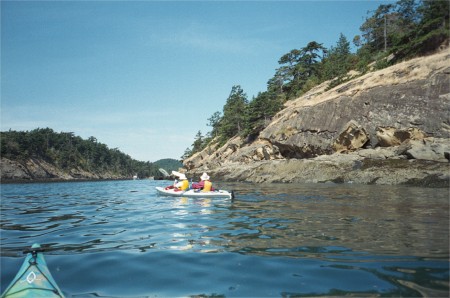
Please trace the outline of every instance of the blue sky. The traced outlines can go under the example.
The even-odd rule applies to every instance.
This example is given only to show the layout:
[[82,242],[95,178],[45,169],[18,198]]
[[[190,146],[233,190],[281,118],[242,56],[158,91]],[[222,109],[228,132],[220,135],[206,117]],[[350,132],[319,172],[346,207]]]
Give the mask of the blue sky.
[[241,85],[249,99],[266,89],[266,83],[274,75],[280,57],[291,50],[305,47],[309,41],[317,41],[327,47],[335,45],[342,32],[350,42],[357,33],[368,12],[387,2],[370,0],[360,1],[331,1],[177,1],[1,1],[1,130],[27,130],[49,127],[58,132],[71,132],[84,138],[93,136],[110,148],[116,148],[138,160],[153,161],[163,158],[179,158],[193,142],[197,131],[208,132],[207,120],[215,111],[221,111],[233,85]]

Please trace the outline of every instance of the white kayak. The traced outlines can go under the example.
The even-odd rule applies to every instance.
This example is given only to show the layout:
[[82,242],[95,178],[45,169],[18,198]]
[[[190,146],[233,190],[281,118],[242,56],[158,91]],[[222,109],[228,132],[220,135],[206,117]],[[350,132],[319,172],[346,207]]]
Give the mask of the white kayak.
[[167,190],[163,187],[156,187],[158,194],[166,195],[168,196],[183,197],[216,198],[227,198],[234,199],[234,194],[233,192],[229,192],[225,190],[218,190],[206,192],[201,191],[192,189],[190,189],[186,191],[176,191],[173,189],[167,189]]

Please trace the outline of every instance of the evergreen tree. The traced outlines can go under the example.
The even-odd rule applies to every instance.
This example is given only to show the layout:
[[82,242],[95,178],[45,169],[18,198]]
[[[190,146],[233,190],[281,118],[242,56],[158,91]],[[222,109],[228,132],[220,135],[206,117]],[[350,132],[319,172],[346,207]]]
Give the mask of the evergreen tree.
[[448,41],[450,36],[449,19],[449,15],[450,5],[448,0],[424,0],[422,6],[417,9],[421,15],[421,20],[418,25],[417,36],[411,43],[411,52],[409,56],[425,54],[429,52],[433,51],[441,45],[445,40],[448,46]]
[[326,58],[323,60],[321,72],[321,77],[325,80],[333,79],[338,78],[338,80],[342,78],[342,76],[346,75],[352,67],[352,55],[350,51],[350,43],[345,36],[341,33],[335,47],[332,47],[328,50]]
[[433,51],[443,43],[449,39],[449,1],[445,0],[425,0],[421,1],[411,0],[401,0],[392,5],[380,5],[376,11],[361,25],[360,29],[365,40],[365,42],[359,50],[357,55],[360,59],[360,65],[366,65],[380,56],[380,52],[385,52],[384,56],[390,53],[395,54],[391,64],[406,58],[410,58]]
[[189,147],[185,149],[184,153],[181,157],[181,160],[184,160],[188,158],[193,155],[193,152]]
[[395,24],[395,28],[390,32],[392,43],[393,49],[390,51],[396,53],[397,57],[400,57],[402,51],[403,51],[402,47],[409,44],[413,40],[416,33],[417,27],[420,20],[420,15],[418,11],[418,2],[415,0],[399,0],[394,7],[394,10],[396,14]]
[[300,59],[301,52],[299,50],[295,49],[289,52],[281,57],[278,62],[282,66],[277,69],[274,78],[270,83],[273,83],[274,86],[279,84],[281,92],[288,94],[291,94],[295,87],[295,83],[298,79],[299,75],[297,71],[296,66]]
[[246,125],[247,117],[247,108],[248,102],[247,97],[240,85],[235,85],[237,86],[233,86],[230,94],[223,108],[223,116],[220,122],[220,126],[219,130],[221,142],[225,142],[229,139],[243,132]]
[[282,103],[276,93],[265,91],[266,92],[261,92],[254,98],[250,102],[248,106],[248,120],[245,135],[251,137],[249,138],[253,140],[268,124],[271,119],[282,107]]
[[282,91],[286,93],[286,98],[289,99],[297,97],[302,92],[308,91],[303,88],[308,81],[309,80],[316,80],[319,73],[319,64],[321,60],[326,52],[326,49],[320,44],[314,41],[310,41],[305,47],[300,50],[295,49],[284,55],[279,59],[278,63],[283,66],[278,68],[274,77],[269,83],[273,83],[282,84]]
[[192,152],[194,153],[198,152],[202,150],[204,146],[203,147],[204,143],[203,136],[200,130],[196,133],[195,140],[193,144]]
[[366,46],[370,48],[372,52],[382,51],[386,52],[390,43],[390,39],[388,34],[394,30],[392,28],[393,20],[396,16],[393,12],[393,5],[389,4],[390,5],[380,5],[371,17],[366,19],[366,21],[361,25],[360,29],[364,38],[366,42]]
[[222,118],[221,115],[222,114],[218,111],[217,111],[207,120],[209,121],[207,125],[212,127],[212,131],[209,134],[212,138],[217,137],[217,136],[219,132],[220,122]]

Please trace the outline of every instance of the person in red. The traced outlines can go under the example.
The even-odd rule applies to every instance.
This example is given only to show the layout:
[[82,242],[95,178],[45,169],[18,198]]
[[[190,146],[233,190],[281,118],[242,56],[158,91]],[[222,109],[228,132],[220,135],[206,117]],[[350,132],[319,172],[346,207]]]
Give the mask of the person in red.
[[208,173],[203,173],[201,177],[200,176],[201,181],[197,183],[193,183],[192,186],[193,189],[202,190],[200,191],[204,192],[214,191],[214,188],[212,186],[212,182],[210,181],[210,177],[206,174]]

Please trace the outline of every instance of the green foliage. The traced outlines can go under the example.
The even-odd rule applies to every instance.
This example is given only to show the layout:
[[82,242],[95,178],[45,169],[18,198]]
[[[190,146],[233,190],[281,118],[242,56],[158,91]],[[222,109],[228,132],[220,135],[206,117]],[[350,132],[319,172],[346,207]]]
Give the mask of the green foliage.
[[276,90],[275,86],[279,86],[281,92],[285,93],[288,100],[299,96],[302,92],[306,92],[305,85],[307,81],[319,76],[320,70],[320,63],[327,50],[321,44],[314,41],[311,41],[304,47],[299,50],[298,49],[294,49],[280,58],[278,62],[281,66],[281,67],[277,69],[273,79],[268,82],[273,85],[268,88]]
[[221,113],[218,111],[217,111],[209,118],[208,119],[209,123],[207,125],[212,127],[212,131],[210,132],[210,136],[213,137],[213,138],[218,136],[220,125],[221,118]]
[[352,61],[352,55],[350,51],[350,43],[345,36],[341,33],[335,47],[332,47],[328,50],[326,58],[322,61],[321,70],[321,76],[323,81],[337,78],[341,78],[347,74],[349,70],[353,68]]
[[357,56],[356,63],[356,67],[355,65],[356,70],[362,73],[367,73],[370,69],[370,64],[373,60],[373,55],[369,47],[365,46],[364,46],[359,49],[358,50],[356,56]]
[[195,152],[194,153],[192,149],[188,147],[188,148],[185,149],[184,153],[181,157],[182,160],[184,160],[192,156]]
[[410,30],[398,37],[391,51],[396,57],[395,61],[426,54],[435,50],[443,43],[447,44],[450,36],[449,25],[449,1],[437,0],[431,1],[422,1],[422,5],[415,7],[414,16],[415,14],[417,20],[410,25]]
[[237,86],[233,86],[229,96],[223,108],[223,116],[220,122],[219,129],[219,135],[220,143],[224,143],[229,139],[233,137],[242,133],[246,126],[247,116],[247,112],[248,102],[247,97],[240,85],[235,85]]
[[202,131],[198,131],[195,137],[195,140],[191,147],[193,148],[186,148],[184,153],[181,157],[182,160],[189,158],[191,156],[196,153],[201,151],[206,148],[209,143],[211,142],[212,138],[213,137],[203,136],[201,132]]
[[254,139],[268,124],[272,118],[282,107],[282,99],[274,92],[267,91],[261,92],[249,103],[247,110],[248,115],[246,128],[243,136],[250,136],[250,139]]
[[198,131],[195,137],[195,140],[193,144],[193,151],[200,151],[202,146],[203,138],[201,131]]
[[160,175],[158,168],[151,163],[134,160],[130,156],[123,153],[116,148],[110,149],[105,144],[99,143],[95,137],[91,137],[85,140],[71,132],[65,132],[57,133],[49,128],[43,129],[39,128],[31,131],[10,131],[0,132],[1,142],[1,156],[16,161],[23,162],[32,158],[41,159],[64,170],[68,170],[76,168],[89,172],[98,174],[109,173],[124,177],[130,177],[136,174],[140,177],[147,177]]
[[449,0],[426,0],[422,1],[412,0],[401,0],[396,3],[388,5],[380,5],[373,15],[366,19],[361,28],[365,42],[362,46],[366,58],[369,52],[372,57],[372,62],[382,52],[395,55],[390,64],[403,60],[426,54],[435,50],[443,43],[448,41],[450,35],[449,30]]
[[361,25],[360,29],[365,40],[367,45],[369,45],[375,51],[386,51],[388,46],[391,44],[391,35],[388,33],[393,32],[396,25],[397,16],[392,13],[393,5],[389,4],[390,5],[380,5],[371,17],[367,18],[365,22]]

